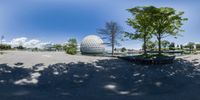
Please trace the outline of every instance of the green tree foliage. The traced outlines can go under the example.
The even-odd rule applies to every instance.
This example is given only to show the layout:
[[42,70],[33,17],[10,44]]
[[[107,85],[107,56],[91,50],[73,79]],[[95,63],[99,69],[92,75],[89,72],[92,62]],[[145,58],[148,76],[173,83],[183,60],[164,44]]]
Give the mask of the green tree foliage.
[[21,45],[14,48],[17,48],[15,49],[23,50],[26,48]]
[[117,48],[114,48],[114,51],[117,51]]
[[156,48],[156,42],[150,41],[148,41],[147,44],[147,49],[150,50],[155,50]]
[[176,48],[177,49],[179,50],[180,49],[180,45],[177,45]]
[[184,46],[183,48],[183,45],[180,45],[180,49],[183,50]]
[[175,43],[173,42],[171,42],[169,46],[169,50],[175,50]]
[[144,7],[134,7],[136,8],[131,8],[127,10],[133,15],[133,18],[128,18],[127,22],[129,26],[130,25],[134,30],[135,28],[135,32],[134,33],[126,32],[125,33],[125,37],[129,37],[131,39],[139,39],[143,41],[143,48],[145,56],[147,53],[147,41],[151,38],[151,34],[149,33],[153,32],[152,29],[151,25],[149,24],[151,21],[151,17],[149,15],[149,10],[148,10]]
[[174,9],[169,7],[162,7],[158,8],[153,6],[145,6],[143,7],[137,7],[129,9],[128,9],[134,16],[133,20],[129,18],[127,22],[131,26],[136,30],[135,34],[129,34],[127,35],[134,39],[135,39],[139,38],[144,40],[144,52],[145,50],[145,44],[148,39],[147,37],[151,37],[152,34],[157,38],[158,42],[158,46],[159,54],[161,54],[161,44],[162,38],[164,38],[168,36],[173,36],[175,37],[179,34],[177,33],[184,31],[180,29],[183,24],[184,23],[182,22],[187,20],[187,18],[182,18],[182,14],[183,16],[184,12],[178,12]]
[[126,50],[126,48],[124,46],[121,50],[121,52],[125,52]]
[[195,44],[194,42],[193,42],[189,42],[185,47],[185,48],[189,48],[190,52],[191,54],[194,48]]
[[[5,46],[2,44],[2,41],[4,38],[3,34],[0,39],[0,50],[3,50]],[[2,54],[2,53],[1,52],[1,54]]]
[[154,30],[154,32],[153,32],[156,37],[158,41],[158,46],[159,54],[161,54],[161,42],[162,38],[164,38],[168,36],[173,36],[175,37],[179,34],[177,33],[184,31],[182,30],[181,29],[182,24],[183,26],[183,21],[185,21],[188,19],[186,18],[182,18],[182,17],[184,13],[185,12],[178,12],[174,9],[169,7],[162,7],[158,8],[151,6],[146,8],[151,9],[151,13],[152,23],[151,22],[152,27]]
[[200,50],[200,44],[196,44],[196,49],[199,50]]
[[104,37],[102,38],[105,39],[109,42],[107,44],[112,46],[112,55],[114,55],[114,51],[115,45],[119,45],[119,44],[118,40],[122,37],[121,34],[123,33],[122,29],[116,22],[110,21],[111,22],[106,22],[105,27],[106,28],[100,29],[99,28],[97,32]]
[[163,40],[161,43],[164,49],[166,50],[166,49],[170,44],[170,42],[166,40]]
[[60,44],[56,44],[52,46],[58,51],[61,51],[63,48],[64,47]]
[[11,49],[11,46],[9,45],[4,44],[0,44],[0,50],[7,50]]
[[[146,44],[146,51],[150,50],[153,51],[151,50],[156,50],[156,42],[151,41],[147,41]],[[144,51],[144,45],[143,43],[142,48]]]
[[66,53],[68,54],[75,55],[77,52],[77,48],[78,44],[77,46],[77,40],[74,38],[72,38],[68,40],[68,42],[64,47]]

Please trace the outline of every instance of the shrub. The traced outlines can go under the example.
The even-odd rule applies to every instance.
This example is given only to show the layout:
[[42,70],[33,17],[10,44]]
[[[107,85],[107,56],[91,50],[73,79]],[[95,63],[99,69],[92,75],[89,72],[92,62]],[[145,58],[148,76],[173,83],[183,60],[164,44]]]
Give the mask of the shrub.
[[125,52],[126,50],[126,48],[124,46],[121,50],[121,52]]
[[0,44],[0,50],[7,50],[11,49],[11,46],[9,45],[4,44]]
[[63,46],[60,44],[56,44],[52,46],[57,50],[55,51],[59,51],[63,50]]
[[68,54],[75,55],[77,52],[77,40],[73,38],[72,38],[68,40],[68,42],[64,47],[66,53]]
[[175,50],[175,43],[173,41],[171,44],[170,42],[169,49],[170,50]]
[[196,44],[196,49],[199,50],[200,50],[200,44]]

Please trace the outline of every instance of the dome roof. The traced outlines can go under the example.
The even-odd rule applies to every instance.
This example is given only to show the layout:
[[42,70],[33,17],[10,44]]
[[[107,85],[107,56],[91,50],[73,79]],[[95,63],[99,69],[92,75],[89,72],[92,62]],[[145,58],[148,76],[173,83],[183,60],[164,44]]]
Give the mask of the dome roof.
[[82,53],[103,53],[105,49],[104,45],[103,44],[103,40],[98,36],[94,35],[91,35],[87,36],[82,40],[80,48]]

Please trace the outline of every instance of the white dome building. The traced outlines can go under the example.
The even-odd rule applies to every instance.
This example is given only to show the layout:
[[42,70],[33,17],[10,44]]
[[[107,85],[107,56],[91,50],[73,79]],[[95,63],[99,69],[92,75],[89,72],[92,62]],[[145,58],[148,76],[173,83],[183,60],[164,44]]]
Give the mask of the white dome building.
[[105,48],[103,44],[103,40],[99,37],[95,35],[90,35],[88,36],[87,36],[83,39],[81,43],[80,48],[82,54],[99,54],[104,52]]

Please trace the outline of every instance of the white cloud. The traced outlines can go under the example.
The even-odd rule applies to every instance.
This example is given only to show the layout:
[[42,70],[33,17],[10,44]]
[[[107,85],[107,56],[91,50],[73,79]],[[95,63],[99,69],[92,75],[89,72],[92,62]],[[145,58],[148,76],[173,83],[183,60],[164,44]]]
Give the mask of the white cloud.
[[53,43],[49,42],[41,42],[37,44],[36,47],[42,49],[47,48],[45,47],[49,47],[53,45]]
[[34,48],[38,47],[38,44],[40,44],[40,40],[35,39],[31,39],[33,40],[30,40],[26,42],[25,41],[24,47],[30,48]]
[[21,45],[22,46],[28,48],[37,48],[44,49],[44,48],[52,45],[52,43],[50,42],[43,42],[37,39],[29,39],[26,37],[22,37],[18,38],[15,38],[10,41],[5,41],[4,39],[3,43],[11,45],[12,47],[16,47]]
[[16,38],[12,40],[11,40],[10,44],[12,47],[16,47],[22,45],[20,46],[24,46],[25,42],[26,44],[27,38],[25,37],[19,37],[21,38]]

